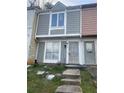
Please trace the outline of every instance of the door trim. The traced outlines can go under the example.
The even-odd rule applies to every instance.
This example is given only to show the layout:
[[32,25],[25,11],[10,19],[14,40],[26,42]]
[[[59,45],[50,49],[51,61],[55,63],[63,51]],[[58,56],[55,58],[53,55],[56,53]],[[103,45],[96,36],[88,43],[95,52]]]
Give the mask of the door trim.
[[81,62],[80,58],[81,54],[80,56],[80,41],[78,40],[68,40],[67,43],[68,43],[67,48],[67,52],[66,53],[67,57],[66,64],[69,64],[69,42],[78,42],[78,54],[79,52],[78,60],[79,60],[78,64],[81,64],[80,60]]
[[[87,40],[85,41],[84,42],[84,52],[85,60],[85,64],[90,65],[94,65],[95,64],[96,66],[96,53],[95,45],[95,41],[93,40]],[[86,43],[88,42],[92,43],[91,42],[93,43],[94,55],[94,61],[95,63],[93,63],[87,64],[86,61],[86,52],[85,54],[86,50]]]

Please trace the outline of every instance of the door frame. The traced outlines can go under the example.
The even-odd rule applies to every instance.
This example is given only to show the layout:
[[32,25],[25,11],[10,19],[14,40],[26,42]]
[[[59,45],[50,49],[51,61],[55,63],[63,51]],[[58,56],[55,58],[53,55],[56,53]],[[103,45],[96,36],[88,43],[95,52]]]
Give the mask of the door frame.
[[81,57],[80,52],[80,40],[68,40],[65,42],[67,42],[66,55],[67,56],[66,60],[66,64],[69,64],[69,42],[78,42],[78,50],[79,56],[78,57],[79,61],[78,64],[81,64],[80,55]]
[[96,45],[95,46],[96,42],[95,40],[84,40],[84,52],[85,64],[87,64],[86,61],[86,52],[85,54],[86,50],[85,51],[86,47],[86,43],[89,42],[93,42],[94,54],[94,59],[95,57],[94,61],[95,63],[92,65],[96,64]]

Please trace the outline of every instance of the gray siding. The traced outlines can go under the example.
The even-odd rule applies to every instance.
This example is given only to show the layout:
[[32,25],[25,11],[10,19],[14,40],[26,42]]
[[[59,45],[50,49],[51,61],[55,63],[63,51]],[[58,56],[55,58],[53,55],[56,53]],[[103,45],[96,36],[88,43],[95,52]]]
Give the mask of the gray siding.
[[62,41],[61,44],[61,63],[66,63],[66,49],[65,44],[66,46],[66,41]]
[[50,32],[51,35],[64,34],[64,29],[60,29],[56,30],[52,30],[50,31],[51,33]]
[[75,11],[71,12],[67,12],[67,34],[76,34],[80,33],[80,11]]
[[43,15],[39,15],[39,18],[37,31],[37,35],[48,35],[49,29],[49,14],[45,14]]
[[38,53],[37,58],[38,62],[43,62],[44,56],[45,43],[46,42],[39,42]]

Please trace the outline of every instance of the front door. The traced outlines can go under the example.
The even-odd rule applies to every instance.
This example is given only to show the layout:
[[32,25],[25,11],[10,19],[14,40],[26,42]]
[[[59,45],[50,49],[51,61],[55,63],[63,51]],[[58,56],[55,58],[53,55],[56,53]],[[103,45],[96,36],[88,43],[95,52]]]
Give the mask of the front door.
[[88,64],[96,64],[95,59],[95,48],[94,41],[85,41],[84,45],[85,51],[85,63]]
[[68,60],[69,62],[67,63],[72,64],[79,64],[79,42],[75,41],[69,41],[69,49],[68,53],[69,57],[68,55]]

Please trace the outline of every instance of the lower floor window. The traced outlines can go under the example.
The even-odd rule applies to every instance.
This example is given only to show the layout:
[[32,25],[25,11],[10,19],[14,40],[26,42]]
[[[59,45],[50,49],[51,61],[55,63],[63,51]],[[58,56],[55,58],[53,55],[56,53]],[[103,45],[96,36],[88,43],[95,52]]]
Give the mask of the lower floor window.
[[46,45],[46,52],[45,59],[48,60],[59,60],[59,43],[57,42],[47,42]]

